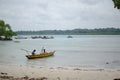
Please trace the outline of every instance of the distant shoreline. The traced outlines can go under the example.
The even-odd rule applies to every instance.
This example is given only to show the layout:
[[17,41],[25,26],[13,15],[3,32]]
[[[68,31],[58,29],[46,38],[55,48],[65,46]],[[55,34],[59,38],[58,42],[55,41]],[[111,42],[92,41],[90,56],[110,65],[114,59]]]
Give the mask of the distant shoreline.
[[80,29],[66,30],[46,30],[32,31],[17,31],[15,32],[19,35],[120,35],[120,28],[100,28],[96,29]]

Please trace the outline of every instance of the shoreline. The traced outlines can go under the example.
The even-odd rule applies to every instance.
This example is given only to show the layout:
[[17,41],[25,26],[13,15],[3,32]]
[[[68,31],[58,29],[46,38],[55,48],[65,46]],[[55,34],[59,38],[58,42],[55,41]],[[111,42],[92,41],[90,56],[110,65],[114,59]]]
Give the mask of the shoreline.
[[2,79],[3,80],[10,80],[8,79],[15,80],[31,80],[29,79],[34,80],[109,80],[120,79],[120,70],[118,69],[108,69],[110,70],[106,69],[82,69],[76,68],[72,69],[61,67],[52,68],[54,67],[49,68],[47,67],[39,67],[39,68],[27,66],[17,65],[3,65],[5,64],[1,65],[0,63],[0,80]]
[[34,68],[38,69],[43,68],[50,69],[54,69],[67,70],[74,70],[87,71],[120,71],[120,68],[111,68],[97,67],[93,66],[83,65],[79,66],[81,65],[77,66],[76,65],[72,66],[74,65],[70,66],[65,66],[67,65],[63,66],[58,65],[56,66],[57,65],[53,66],[47,66],[49,65],[45,66],[42,66],[30,65],[16,64],[10,64],[4,63],[0,63],[0,66],[8,66],[13,67],[11,66],[19,67],[30,68]]

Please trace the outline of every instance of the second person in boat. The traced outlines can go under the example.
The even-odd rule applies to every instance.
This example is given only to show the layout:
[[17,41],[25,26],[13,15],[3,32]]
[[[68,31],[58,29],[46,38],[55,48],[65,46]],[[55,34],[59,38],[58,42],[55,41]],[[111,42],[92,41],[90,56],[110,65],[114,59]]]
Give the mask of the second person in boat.
[[35,55],[36,50],[34,49],[32,53],[32,55]]

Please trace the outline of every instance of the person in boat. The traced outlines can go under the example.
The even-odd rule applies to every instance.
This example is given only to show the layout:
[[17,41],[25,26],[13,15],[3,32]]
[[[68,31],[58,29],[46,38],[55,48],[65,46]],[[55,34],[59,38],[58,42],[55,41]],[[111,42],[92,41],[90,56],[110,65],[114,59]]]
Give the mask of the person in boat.
[[44,50],[44,54],[46,52],[45,48]]
[[32,53],[32,55],[35,55],[36,50],[34,49]]

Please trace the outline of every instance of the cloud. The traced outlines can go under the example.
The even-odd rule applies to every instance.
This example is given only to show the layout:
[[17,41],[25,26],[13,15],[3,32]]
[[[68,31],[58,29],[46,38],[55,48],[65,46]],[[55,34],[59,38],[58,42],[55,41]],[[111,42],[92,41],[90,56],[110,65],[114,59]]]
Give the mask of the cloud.
[[91,28],[108,27],[120,27],[120,22],[119,24],[120,18],[119,11],[113,8],[113,5],[112,0],[111,1],[109,0],[7,0],[0,0],[0,19],[2,19],[4,20],[11,25],[14,30],[35,30],[54,29],[65,29],[84,28]]
[[103,0],[98,0],[100,1],[96,0],[78,0],[82,3],[88,5],[95,5],[100,4],[98,3],[105,1]]

